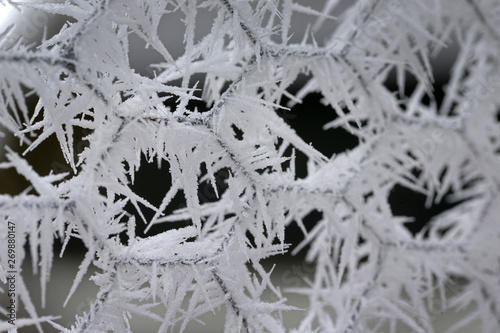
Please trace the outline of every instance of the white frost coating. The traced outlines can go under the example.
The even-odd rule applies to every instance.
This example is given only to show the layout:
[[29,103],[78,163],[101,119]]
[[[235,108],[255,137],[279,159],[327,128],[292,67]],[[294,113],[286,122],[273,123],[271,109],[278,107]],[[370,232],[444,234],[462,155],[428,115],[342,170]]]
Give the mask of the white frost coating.
[[202,241],[185,241],[198,235],[196,228],[190,226],[184,228],[167,231],[160,234],[142,239],[137,239],[132,246],[126,248],[123,252],[123,258],[131,257],[138,260],[172,262],[183,260],[189,258],[196,260],[213,253],[217,250],[217,245],[210,240]]
[[[52,325],[58,331],[71,333],[130,332],[136,317],[144,317],[157,324],[158,332],[182,332],[204,315],[224,310],[224,332],[363,333],[436,332],[435,321],[440,312],[471,308],[448,332],[457,332],[471,322],[480,323],[484,333],[500,332],[500,172],[500,39],[499,0],[316,1],[288,0],[90,0],[19,2],[0,0],[0,5],[16,6],[45,32],[55,30],[44,25],[57,17],[67,21],[59,31],[35,46],[19,33],[27,26],[21,21],[0,35],[0,137],[11,135],[19,141],[19,150],[6,146],[0,160],[0,331],[10,329],[4,284],[9,274],[9,233],[15,224],[17,277],[16,302],[27,318],[17,318],[17,327]],[[98,290],[91,304],[72,322],[41,315],[53,266],[55,241],[64,243],[60,256],[76,237],[86,251],[67,293],[69,301],[89,272]],[[409,232],[416,219],[397,212],[401,187],[412,192],[425,203],[409,202],[430,216],[420,231]],[[68,168],[59,174],[53,161],[31,164],[32,156],[49,144],[52,137]],[[41,284],[41,305],[33,301],[22,264],[28,255]],[[9,171],[26,179],[30,186],[15,193],[2,193]],[[170,175],[141,185],[145,162]],[[282,267],[281,255],[305,251],[304,265]],[[333,134],[323,142],[307,134],[310,125]],[[309,303],[299,313],[289,292],[305,296]],[[316,96],[322,105],[298,112],[300,103]],[[289,244],[287,228],[297,224],[300,244]],[[292,328],[281,312],[289,311],[301,321]],[[352,145],[344,149],[342,132],[350,134]],[[442,207],[446,210],[434,216],[425,209]],[[139,187],[162,196],[157,199],[140,192]],[[448,79],[443,88],[437,84],[444,73]],[[139,69],[138,58],[148,64]],[[435,62],[446,57],[446,65]]]

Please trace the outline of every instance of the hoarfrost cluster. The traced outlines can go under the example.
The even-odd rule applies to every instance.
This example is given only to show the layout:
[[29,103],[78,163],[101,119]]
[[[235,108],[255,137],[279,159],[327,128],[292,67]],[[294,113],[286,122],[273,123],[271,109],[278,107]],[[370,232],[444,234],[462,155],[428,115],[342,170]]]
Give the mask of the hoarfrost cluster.
[[[70,0],[58,2],[11,2],[20,10],[41,11],[67,20],[58,33],[46,36],[37,47],[18,37],[15,24],[4,31],[0,40],[0,129],[4,135],[14,135],[23,147],[20,153],[7,147],[0,168],[17,170],[31,185],[24,193],[0,195],[0,236],[6,245],[8,222],[16,224],[18,262],[29,255],[42,283],[42,299],[52,270],[54,243],[81,240],[87,250],[68,296],[76,290],[87,270],[96,270],[91,280],[100,288],[91,306],[66,328],[54,318],[39,316],[22,276],[17,277],[17,298],[31,318],[18,318],[18,328],[48,321],[61,332],[128,332],[132,316],[144,316],[159,323],[159,332],[183,331],[186,325],[202,314],[225,308],[225,332],[434,332],[431,313],[437,296],[443,309],[475,306],[449,333],[477,319],[484,332],[500,332],[500,67],[500,4],[497,0],[418,1],[378,0],[298,2],[294,0]],[[328,157],[303,140],[287,122],[288,111],[313,92],[319,95],[332,116],[322,129],[342,128],[358,138],[356,147]],[[392,213],[389,196],[396,184],[426,195],[428,206],[445,198],[454,204],[415,234],[406,227],[412,220]],[[277,259],[287,251],[308,251],[305,260],[314,265],[314,274],[305,287],[283,290],[273,284],[273,271],[261,263],[266,258]],[[172,179],[159,205],[152,204],[132,190],[136,172],[145,160],[167,166]],[[24,157],[54,135],[71,172],[38,174]],[[134,69],[129,58],[131,37],[139,38],[162,58],[145,73]],[[458,48],[441,98],[436,98],[433,58],[452,46]],[[137,235],[136,229],[188,220],[187,224],[155,234]],[[282,320],[282,311],[303,311],[304,318],[298,327],[288,328]],[[284,230],[295,224],[303,231],[302,243],[290,248]],[[300,310],[286,299],[284,291],[308,296],[308,308]],[[210,186],[216,194],[216,200],[204,203],[199,197],[200,188]],[[161,31],[161,22],[180,19],[184,30]],[[7,281],[7,249],[0,252],[0,280]],[[445,293],[447,282],[459,278],[466,282],[451,296]],[[75,133],[84,129],[85,150],[77,151]],[[179,54],[168,43],[177,36],[182,36],[183,53]],[[313,227],[302,222],[312,211],[321,213]],[[0,330],[10,329],[3,303]],[[216,175],[223,170],[228,174],[222,187],[217,185]],[[184,207],[170,207],[179,194],[186,201]],[[25,101],[28,95],[38,98],[32,110]],[[208,110],[198,110],[194,103],[204,102]],[[306,169],[305,177],[297,175],[297,167]],[[165,307],[160,315],[155,309],[159,303]]]

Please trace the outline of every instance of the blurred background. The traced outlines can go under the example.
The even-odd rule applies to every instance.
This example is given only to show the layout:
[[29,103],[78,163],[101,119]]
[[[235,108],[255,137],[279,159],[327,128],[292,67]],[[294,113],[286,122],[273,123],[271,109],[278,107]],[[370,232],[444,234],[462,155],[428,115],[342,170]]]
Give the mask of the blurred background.
[[[84,254],[85,246],[78,240],[73,238],[62,258],[54,258],[51,280],[48,287],[46,307],[40,310],[39,315],[60,315],[59,324],[69,327],[74,321],[74,316],[88,310],[98,290],[89,279],[91,271],[61,313],[62,306]],[[334,111],[321,103],[319,94],[310,94],[303,101],[287,111],[280,110],[276,111],[302,138],[328,157],[350,150],[358,145],[358,139],[342,129],[323,130],[322,126],[336,117]],[[0,7],[0,33],[8,28],[14,30],[24,43],[31,44],[33,48],[43,39],[56,33],[70,18],[63,16],[55,16],[25,8],[21,11],[4,2]],[[451,207],[445,196],[442,201],[425,208],[425,196],[402,186],[395,186],[391,194],[390,202],[394,215],[413,217],[415,222],[407,225],[410,230],[416,234],[434,216]],[[265,263],[268,270],[276,263],[273,279],[282,290],[306,285],[307,278],[312,278],[314,267],[304,261],[305,249],[294,257],[287,255],[272,258]],[[158,170],[156,163],[149,164],[143,159],[143,165],[137,174],[135,183],[131,186],[135,192],[156,206],[160,203],[166,187],[171,183],[167,162]],[[33,151],[24,156],[38,174],[45,175],[49,173],[72,172],[64,160],[57,141],[53,135]],[[155,74],[155,68],[148,65],[162,61],[162,57],[135,35],[130,35],[130,65],[140,74],[151,77]],[[159,27],[160,37],[175,59],[184,53],[183,34],[167,33],[174,31],[184,32],[184,22],[169,15],[169,20],[162,20]],[[434,57],[432,65],[435,69],[434,89],[437,103],[441,101],[443,88],[448,80],[450,68],[456,56],[456,47],[452,45]],[[12,169],[0,169],[0,194],[16,195],[24,191],[31,185]],[[217,313],[204,315],[200,318],[206,325],[194,322],[189,325],[186,332],[222,332],[224,323],[224,310]],[[40,287],[39,276],[33,274],[29,256],[23,264],[23,275],[36,306],[40,308]],[[433,314],[436,332],[443,332],[469,309],[464,309],[460,312],[451,311]],[[6,145],[21,154],[25,149],[13,135],[0,128],[0,163],[5,160]],[[292,29],[295,33],[291,42],[300,42],[307,26],[313,23],[315,18],[305,14],[295,14]],[[199,14],[196,33],[201,34],[205,31],[209,31],[214,18],[214,12],[207,11]],[[151,320],[137,318],[133,323],[132,331],[137,332],[155,331],[155,325]],[[295,245],[302,240],[302,231],[293,223],[286,231],[286,242]],[[284,314],[284,320],[288,327],[295,327],[303,316],[303,311],[291,311]],[[288,293],[289,304],[304,308],[308,307],[307,297]],[[212,187],[200,186],[200,201],[215,201]],[[87,146],[81,138],[87,134],[83,130],[75,133],[77,154]],[[221,169],[217,177],[220,192],[224,190],[228,173]],[[321,216],[317,211],[309,215],[305,221],[306,226],[312,227]],[[38,96],[26,95],[28,107],[34,108]],[[157,225],[151,229],[150,234],[154,234],[173,226]],[[391,75],[386,84],[391,90],[396,90],[395,78]],[[321,10],[321,2],[302,1],[317,10]],[[477,332],[476,322],[460,332]],[[175,209],[184,205],[180,196],[171,206]],[[461,285],[459,280],[456,285],[451,285],[447,291],[451,294]],[[198,101],[195,106],[203,111],[210,107]],[[298,167],[297,172],[302,179],[306,174],[305,168]],[[56,332],[49,324],[43,324],[45,332]],[[317,40],[325,39],[327,35],[320,31],[315,36]],[[415,85],[410,79],[407,83],[407,91],[411,92]],[[299,81],[289,89],[292,93],[302,85]],[[297,165],[305,165],[304,157],[298,156]],[[350,1],[343,1],[339,11],[350,5]],[[148,219],[154,214],[146,209],[142,211]],[[21,332],[35,332],[34,327],[19,330]],[[138,235],[142,237],[144,226],[138,226]],[[25,310],[19,309],[18,318],[25,316]],[[61,246],[57,243],[55,253],[59,253]],[[5,294],[0,294],[3,303],[6,299]],[[129,212],[137,214],[130,205]],[[204,76],[199,76],[201,84]],[[283,100],[282,106],[288,101]]]

